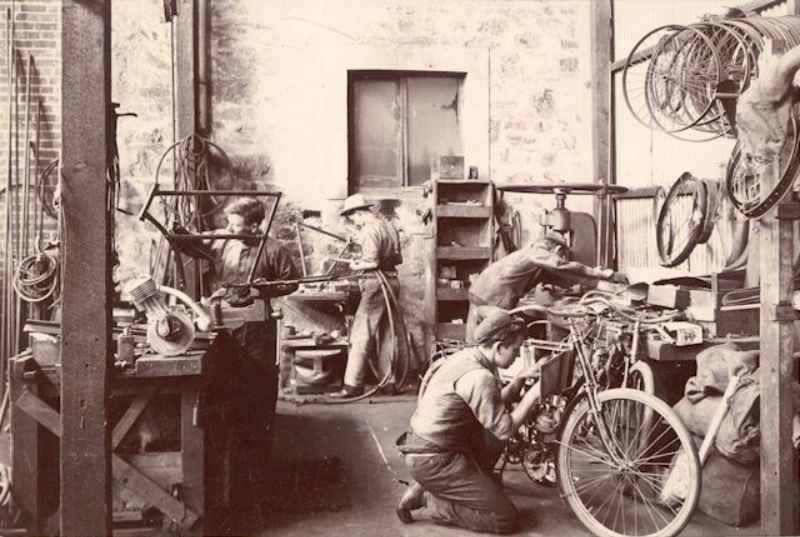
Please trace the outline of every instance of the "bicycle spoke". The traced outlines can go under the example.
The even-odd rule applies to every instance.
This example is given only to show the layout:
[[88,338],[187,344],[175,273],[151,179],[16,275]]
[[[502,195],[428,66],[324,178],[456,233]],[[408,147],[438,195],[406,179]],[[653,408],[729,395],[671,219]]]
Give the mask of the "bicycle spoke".
[[597,453],[601,456],[594,455],[593,453],[586,451],[580,449],[575,446],[570,445],[557,441],[558,445],[570,450],[572,452],[581,454],[595,461],[606,465],[611,466],[611,462],[608,458],[608,456],[606,453],[599,450],[593,446],[589,446]]

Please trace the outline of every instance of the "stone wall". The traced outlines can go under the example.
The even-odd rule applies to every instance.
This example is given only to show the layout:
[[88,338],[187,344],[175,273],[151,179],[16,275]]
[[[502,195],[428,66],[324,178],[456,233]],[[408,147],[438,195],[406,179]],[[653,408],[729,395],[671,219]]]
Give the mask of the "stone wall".
[[[371,1],[326,2],[321,0],[278,1],[242,0],[215,0],[211,3],[211,138],[231,156],[244,179],[276,185],[284,194],[284,203],[295,215],[298,209],[320,210],[319,225],[344,233],[335,211],[347,193],[347,121],[346,80],[348,69],[458,70],[467,73],[466,89],[472,104],[466,112],[465,149],[468,164],[478,164],[482,176],[499,181],[591,181],[591,97],[589,3],[585,1]],[[128,208],[135,213],[163,151],[172,143],[169,26],[163,22],[160,1],[118,0],[114,1],[114,98],[140,117],[120,122],[121,163]],[[422,341],[423,283],[430,233],[417,214],[424,204],[419,187],[389,194],[402,200],[395,210],[404,237],[405,261],[401,269],[402,303],[418,341]],[[123,274],[139,271],[153,234],[131,220],[134,231],[123,238]],[[508,199],[522,212],[526,239],[536,233],[537,208],[553,206],[551,199],[519,195]],[[325,238],[305,232],[312,273],[320,269],[323,261],[314,252],[335,250]],[[291,311],[286,312],[293,323],[312,311]],[[315,315],[315,323],[325,325],[326,318]]]
[[[322,210],[326,225],[337,226],[332,213],[347,191],[346,69],[351,68],[409,68],[422,70],[483,61],[479,91],[485,92],[487,118],[466,133],[468,163],[480,163],[481,175],[499,181],[591,181],[591,105],[589,3],[580,1],[471,1],[407,2],[387,1],[334,3],[310,0],[274,2],[215,0],[212,4],[212,116],[214,139],[239,154],[257,156],[270,164],[268,179],[299,204]],[[406,236],[406,260],[401,271],[404,307],[416,332],[420,330],[428,232],[415,212],[423,203],[418,189],[400,192],[399,222]],[[528,231],[536,234],[535,215],[539,202],[549,208],[553,201],[517,197],[512,200],[521,210]]]

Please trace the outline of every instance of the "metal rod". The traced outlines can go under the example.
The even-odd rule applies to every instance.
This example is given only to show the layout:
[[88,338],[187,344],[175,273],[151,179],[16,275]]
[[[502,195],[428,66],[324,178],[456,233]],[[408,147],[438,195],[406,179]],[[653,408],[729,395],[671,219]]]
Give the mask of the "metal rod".
[[29,221],[30,170],[30,122],[31,76],[33,57],[30,53],[27,60],[26,82],[25,113],[24,156],[23,179],[22,202],[22,213],[20,255],[20,262],[28,253],[28,241],[29,235],[28,231]]
[[299,222],[299,225],[318,232],[322,234],[333,238],[338,240],[342,242],[347,242],[348,239],[344,237],[325,230],[321,228],[302,222]]
[[7,8],[6,33],[7,67],[8,128],[7,161],[7,170],[5,196],[5,213],[4,234],[5,246],[3,271],[4,275],[2,305],[2,328],[0,338],[2,355],[0,359],[0,371],[5,374],[5,365],[10,354],[9,350],[10,332],[9,319],[11,314],[9,304],[9,295],[11,287],[10,274],[10,251],[11,247],[10,240],[10,214],[12,209],[10,201],[11,191],[11,172],[12,126],[12,71],[13,67],[12,60],[13,48],[11,36],[12,30],[12,22],[11,9]]
[[303,276],[307,276],[307,269],[305,256],[304,251],[304,246],[301,232],[299,223],[295,222],[296,241],[299,253],[301,265],[301,268]]
[[247,280],[250,284],[254,279],[255,272],[266,245],[268,238],[269,231],[273,221],[281,195],[280,193],[274,193],[276,196],[275,203],[271,206],[262,240],[259,242],[258,249],[249,273]]
[[219,196],[255,196],[274,197],[278,198],[282,195],[277,192],[251,191],[249,190],[213,190],[197,189],[175,190],[169,190],[157,189],[157,195],[164,196],[181,196],[196,195]]

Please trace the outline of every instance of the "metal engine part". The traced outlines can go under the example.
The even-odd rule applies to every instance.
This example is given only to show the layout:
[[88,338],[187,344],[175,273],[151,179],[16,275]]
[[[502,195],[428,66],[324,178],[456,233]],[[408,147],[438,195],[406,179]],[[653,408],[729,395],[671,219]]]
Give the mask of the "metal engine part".
[[167,356],[175,356],[185,353],[191,346],[194,340],[196,332],[191,318],[178,307],[169,309],[164,318],[156,321],[148,320],[147,340],[150,345],[157,353]]
[[539,484],[547,486],[551,486],[555,484],[557,479],[555,464],[555,451],[553,443],[538,442],[531,444],[522,457],[522,464],[525,474],[533,481]]
[[[150,276],[143,276],[130,281],[126,284],[125,291],[131,296],[136,307],[146,312],[148,321],[147,336],[148,343],[157,353],[167,356],[173,356],[183,354],[190,348],[196,333],[193,320],[182,306],[167,306],[161,296],[161,292],[172,291],[171,287],[160,289]],[[204,311],[199,305],[188,299],[193,310],[199,310],[207,317]]]

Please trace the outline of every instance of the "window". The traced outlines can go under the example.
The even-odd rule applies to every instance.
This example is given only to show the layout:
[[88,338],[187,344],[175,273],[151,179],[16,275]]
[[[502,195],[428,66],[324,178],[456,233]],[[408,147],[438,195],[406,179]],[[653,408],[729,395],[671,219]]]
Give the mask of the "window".
[[447,73],[376,71],[350,71],[348,79],[349,145],[349,193],[378,188],[410,186],[419,185],[430,178],[431,159],[436,156],[463,154],[459,119],[460,91],[464,78],[464,73]]

